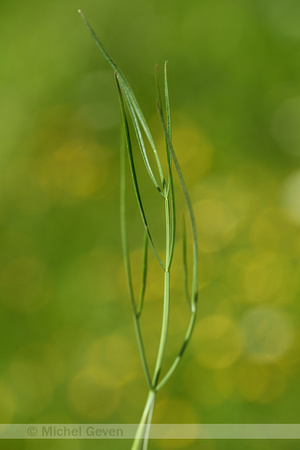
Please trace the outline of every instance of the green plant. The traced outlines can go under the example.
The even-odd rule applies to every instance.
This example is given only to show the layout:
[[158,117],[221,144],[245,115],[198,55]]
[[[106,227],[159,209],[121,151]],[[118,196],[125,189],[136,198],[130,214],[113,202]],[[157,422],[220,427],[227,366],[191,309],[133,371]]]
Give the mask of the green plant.
[[[164,132],[167,164],[167,178],[164,173],[157,149],[146,121],[132,90],[119,68],[104,48],[97,36],[79,9],[81,16],[101,52],[114,71],[119,95],[124,142],[121,148],[121,232],[126,274],[130,294],[134,323],[140,355],[149,390],[148,396],[132,448],[134,450],[147,448],[148,436],[156,395],[174,372],[182,357],[187,345],[190,340],[195,323],[197,311],[197,297],[198,293],[197,282],[198,257],[196,224],[191,203],[179,164],[173,147],[171,133],[171,120],[167,73],[167,65],[164,66],[164,97],[165,119],[163,109],[163,104],[158,82],[157,69],[155,73],[157,92],[157,109],[160,121]],[[186,296],[190,310],[190,320],[180,349],[171,366],[161,378],[161,372],[165,353],[168,331],[170,300],[170,275],[175,246],[176,224],[176,208],[173,171],[175,167],[187,208],[192,232],[193,248],[192,288],[189,296],[188,282],[186,232],[185,221],[183,225],[183,259]],[[163,316],[160,339],[154,372],[151,376],[147,361],[142,335],[140,321],[143,309],[147,275],[147,260],[149,243],[164,274]],[[160,256],[149,228],[136,170],[135,157],[133,153],[129,122],[130,118],[146,169],[158,195],[164,203],[165,231],[165,262]],[[127,234],[126,217],[126,153],[127,155],[134,189],[145,232],[142,278],[142,286],[139,301],[137,304],[132,279],[129,246]],[[153,153],[159,180],[157,181],[147,153],[144,138],[145,136]]]

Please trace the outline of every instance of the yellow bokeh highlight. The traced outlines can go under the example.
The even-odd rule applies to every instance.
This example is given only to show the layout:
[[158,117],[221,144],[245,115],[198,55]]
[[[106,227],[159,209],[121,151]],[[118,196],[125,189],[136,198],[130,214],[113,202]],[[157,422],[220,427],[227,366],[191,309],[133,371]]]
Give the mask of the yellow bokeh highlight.
[[278,250],[284,241],[285,235],[282,225],[282,217],[279,211],[275,209],[267,208],[258,214],[254,217],[251,223],[250,230],[250,237],[251,241],[254,245],[260,249]]
[[38,174],[39,182],[53,200],[61,200],[71,201],[75,199],[85,199],[96,193],[100,188],[106,184],[109,172],[109,168],[107,150],[91,142],[79,141],[70,141],[42,156],[39,161]]
[[294,325],[289,315],[278,309],[264,308],[254,308],[245,314],[241,321],[241,327],[243,331],[245,346],[245,351],[249,358],[256,361],[265,362],[274,361],[281,357],[290,349],[293,344],[294,338]]
[[220,250],[227,246],[235,237],[237,220],[233,211],[226,203],[218,199],[204,199],[206,200],[201,200],[195,203],[194,207],[195,219],[197,224],[199,249],[202,252],[215,252]]
[[237,387],[240,394],[246,401],[264,403],[271,402],[282,395],[286,387],[286,376],[279,366],[274,365],[258,364],[248,361],[243,361],[243,362],[238,369],[237,374]]
[[107,335],[93,341],[89,345],[86,352],[84,365],[80,371],[74,375],[70,382],[69,389],[69,397],[70,403],[75,412],[86,420],[104,420],[119,409],[121,397],[123,390],[135,380],[142,370],[138,356],[137,349],[124,335],[116,333],[115,334]]
[[31,343],[21,347],[13,358],[11,362],[5,370],[5,375],[7,383],[15,398],[16,408],[17,412],[25,414],[40,414],[51,403],[53,394],[56,388],[63,382],[65,374],[65,364],[59,349],[46,343]]
[[[190,402],[183,399],[174,397],[172,398],[165,398],[156,402],[153,418],[153,423],[161,424],[166,423],[168,424],[185,423],[189,424],[198,423],[198,419],[197,414]],[[176,449],[187,448],[194,440],[192,435],[189,436],[189,440],[179,439],[172,439],[172,437],[176,432],[176,428],[172,430],[172,427],[165,427],[167,428],[161,432],[165,432],[165,438],[157,441],[159,448],[170,449]],[[195,428],[195,438],[197,431],[195,426]]]
[[282,208],[288,220],[297,225],[300,225],[300,202],[299,198],[300,180],[300,170],[290,173],[282,184],[281,191],[281,198]]
[[0,273],[0,291],[2,300],[7,307],[19,313],[30,314],[42,309],[49,301],[52,295],[52,283],[51,274],[43,263],[35,257],[25,257],[12,260],[4,267]]
[[116,388],[116,384],[111,378],[110,373],[104,368],[98,368],[93,365],[83,369],[72,378],[69,387],[69,397],[70,405],[79,416],[84,420],[104,421],[118,408],[120,399],[120,393]]
[[281,288],[283,280],[283,270],[281,262],[276,253],[269,252],[259,253],[257,252],[250,261],[248,261],[244,269],[244,286],[246,298],[250,302],[260,302],[272,298]]
[[[193,119],[180,111],[174,111],[172,114],[172,143],[182,171],[183,175],[188,186],[194,185],[210,171],[212,166],[214,151],[212,145],[196,123],[193,123]],[[165,156],[165,140],[160,123],[155,115],[151,122],[154,138],[157,136],[156,142],[159,144],[157,146],[160,150],[160,157],[164,173],[168,174],[168,168]],[[177,183],[177,176],[174,176],[175,183]]]
[[213,154],[213,150],[211,145],[203,135],[198,127],[191,122],[193,121],[181,118],[176,118],[176,112],[173,124],[174,122],[172,133],[172,140],[175,152],[178,157],[184,174],[185,172],[184,168],[188,166],[188,182],[199,180],[198,179],[208,172],[211,167]]
[[3,425],[1,425],[2,424],[8,424],[12,422],[15,410],[15,400],[12,392],[5,383],[0,380],[0,428],[0,432],[1,432]]
[[198,324],[193,337],[193,344],[197,349],[197,361],[204,367],[212,369],[223,369],[233,364],[239,357],[243,350],[243,337],[240,329],[237,323],[232,318],[221,315],[211,315],[201,320]]
[[229,254],[226,267],[222,270],[226,275],[228,281],[235,289],[241,302],[252,305],[266,303],[276,306],[286,304],[292,301],[298,290],[298,268],[292,262],[284,251],[280,251],[252,247],[249,249],[236,251]]
[[238,383],[238,387],[240,392],[245,399],[249,401],[254,401],[258,400],[262,396],[266,389],[269,382],[270,371],[268,367],[264,365],[254,365],[246,362],[241,365],[239,369]]
[[111,382],[116,388],[120,388],[132,380],[141,369],[137,352],[138,350],[135,342],[132,343],[126,336],[115,333],[115,334],[104,336],[94,341],[88,348],[87,353],[86,360],[88,367],[93,366],[101,370],[105,370]]
[[222,401],[231,397],[236,387],[236,378],[234,374],[236,369],[235,370],[235,365],[231,365],[231,366],[216,370],[212,374],[215,387],[220,395]]

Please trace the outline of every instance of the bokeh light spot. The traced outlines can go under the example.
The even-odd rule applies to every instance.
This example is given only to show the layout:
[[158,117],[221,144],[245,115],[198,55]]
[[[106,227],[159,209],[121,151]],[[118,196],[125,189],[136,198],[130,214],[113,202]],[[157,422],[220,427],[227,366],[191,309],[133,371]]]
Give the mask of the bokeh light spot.
[[280,210],[273,210],[268,208],[263,211],[259,214],[254,217],[251,225],[250,234],[251,240],[255,246],[266,249],[267,248],[275,250],[279,247],[283,238],[283,234],[282,229],[279,228],[281,224],[279,220],[281,217]]
[[238,383],[238,387],[240,392],[244,398],[250,401],[254,401],[260,398],[266,389],[269,381],[270,375],[269,367],[265,365],[258,364],[252,364],[248,362],[244,362],[239,369]]
[[199,249],[203,252],[213,252],[221,250],[225,247],[234,239],[237,221],[233,210],[223,201],[215,199],[207,199],[196,202],[194,209],[198,232]]
[[[180,424],[189,423],[187,424],[197,423],[197,414],[190,402],[176,398],[167,398],[157,402],[154,411],[153,422],[159,424],[166,423],[171,424],[182,423]],[[187,441],[183,439],[172,439],[172,435],[177,432],[175,427],[172,432],[172,427],[165,429],[165,439],[157,441],[160,448],[177,449],[182,448],[186,448]],[[193,439],[193,435],[189,435],[189,443]],[[195,429],[195,437],[196,435],[196,427]]]
[[[173,117],[172,140],[175,152],[181,167],[182,173],[186,175],[185,180],[188,186],[196,185],[199,181],[205,175],[211,170],[214,150],[211,144],[203,134],[198,126],[194,124],[192,118],[188,117],[183,113],[176,110],[172,116]],[[160,123],[157,131],[158,137],[158,148],[165,149],[165,138],[161,131]],[[168,168],[166,159],[162,159],[162,163],[165,173],[167,173]],[[174,178],[175,182],[177,181],[175,176]],[[157,125],[157,120],[155,122]]]
[[[192,177],[196,180],[198,179],[208,172],[211,167],[212,162],[213,150],[211,146],[201,133],[197,127],[186,121],[184,122],[183,118],[178,119],[174,119],[179,122],[174,127],[172,135],[172,139],[175,151],[180,161],[180,164],[183,168],[185,165],[189,168],[188,173],[189,174],[188,178]],[[190,164],[192,160],[194,164]]]
[[39,174],[39,179],[42,186],[53,200],[61,200],[84,199],[96,193],[106,182],[109,170],[108,165],[107,152],[102,148],[91,142],[71,141],[64,144],[64,145],[43,156],[40,161]]
[[281,203],[286,214],[289,220],[295,224],[300,225],[300,171],[296,171],[289,175],[284,181],[282,185],[281,194]]
[[274,29],[279,33],[287,38],[299,40],[300,38],[299,22],[300,20],[300,7],[299,3],[292,0],[287,0],[283,1],[279,0],[266,1],[262,6],[264,7],[267,18]]
[[272,132],[277,141],[282,148],[286,152],[299,155],[300,153],[300,97],[295,97],[285,101],[277,110],[274,116],[272,126]]
[[234,375],[235,371],[235,367],[231,365],[231,366],[223,368],[224,369],[215,370],[213,374],[213,378],[215,387],[219,393],[222,399],[223,400],[229,398],[234,391],[234,390],[236,386],[236,378]]
[[274,365],[256,363],[252,361],[243,361],[243,362],[238,369],[237,374],[237,384],[238,390],[241,395],[246,401],[264,403],[270,402],[282,395],[286,386],[286,378],[284,373],[278,366]]
[[0,381],[0,429],[2,429],[3,425],[1,425],[2,424],[8,424],[12,422],[13,417],[15,409],[15,401],[13,397],[12,393],[8,387],[1,381]]
[[101,337],[92,343],[89,348],[87,354],[87,362],[89,366],[93,365],[99,369],[105,370],[109,376],[111,382],[116,387],[120,387],[128,382],[139,372],[140,366],[136,351],[136,347],[124,336],[116,333],[111,335]]
[[245,344],[245,352],[251,360],[263,362],[273,361],[276,360],[282,356],[289,350],[292,345],[294,336],[294,327],[290,316],[282,311],[268,308],[255,308],[246,313],[241,322],[241,327],[243,332]]
[[86,420],[104,420],[117,409],[119,402],[119,392],[116,388],[115,382],[111,378],[110,373],[104,369],[106,368],[100,369],[93,366],[84,369],[75,375],[70,382],[69,391],[69,397],[71,405],[78,414]]
[[244,269],[244,287],[247,300],[251,302],[259,302],[273,297],[282,285],[283,275],[282,267],[279,259],[277,255],[270,252],[264,252],[266,253],[257,254],[251,259],[247,263]]
[[194,335],[194,340],[195,344],[198,349],[197,358],[198,362],[205,367],[213,369],[222,369],[233,364],[241,354],[243,347],[243,336],[238,326],[231,317],[219,315],[213,315],[205,318],[200,321]]

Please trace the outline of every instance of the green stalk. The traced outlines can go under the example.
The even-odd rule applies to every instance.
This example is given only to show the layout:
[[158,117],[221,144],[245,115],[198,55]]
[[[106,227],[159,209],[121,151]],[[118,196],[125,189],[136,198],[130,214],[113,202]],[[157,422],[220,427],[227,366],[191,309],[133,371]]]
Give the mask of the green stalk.
[[164,268],[164,265],[157,251],[152,238],[146,217],[140,192],[135,167],[130,135],[128,122],[125,110],[125,107],[121,90],[119,82],[119,78],[116,76],[121,111],[123,126],[125,137],[127,150],[132,178],[134,188],[137,200],[143,223],[151,245],[155,255],[162,268]]
[[142,280],[139,303],[137,311],[138,318],[140,317],[143,309],[144,301],[146,286],[147,277],[148,261],[148,237],[147,232],[145,232],[144,237],[144,246],[143,263],[142,276]]
[[[196,320],[197,310],[198,280],[198,251],[196,226],[192,206],[177,158],[173,147],[171,133],[171,117],[166,63],[164,69],[164,105],[166,117],[165,121],[163,111],[162,98],[159,87],[157,72],[157,67],[155,74],[158,98],[157,103],[157,110],[165,136],[166,152],[168,167],[168,182],[166,183],[160,160],[151,134],[146,121],[130,86],[120,70],[103,46],[81,12],[79,11],[84,22],[101,52],[114,71],[117,83],[121,113],[121,118],[124,140],[121,150],[120,183],[120,198],[121,232],[125,269],[139,351],[149,390],[145,405],[131,450],[147,450],[149,433],[156,395],[173,374],[181,360],[187,346],[190,341]],[[170,275],[176,240],[176,209],[173,168],[177,173],[185,201],[191,226],[193,243],[193,258],[191,296],[189,295],[188,280],[186,233],[185,221],[183,225],[183,258],[185,293],[188,299],[190,310],[190,320],[181,346],[177,355],[166,373],[161,377],[162,370],[167,343],[170,306]],[[148,273],[148,242],[158,262],[164,271],[164,287],[162,321],[159,345],[152,378],[149,370],[142,335],[140,321],[143,310]],[[139,149],[149,176],[164,201],[165,237],[165,263],[162,262],[151,234],[148,224],[135,166],[135,156],[132,148],[128,117],[130,117]],[[136,300],[132,278],[126,218],[126,153],[128,158],[128,163],[135,194],[145,232],[141,287],[138,306]],[[160,180],[161,186],[158,185],[148,158],[144,139],[145,135],[154,154]]]
[[120,207],[121,229],[121,233],[126,276],[130,295],[134,322],[134,325],[137,338],[139,352],[145,375],[149,388],[151,388],[151,384],[150,375],[146,359],[145,351],[142,337],[139,319],[139,315],[137,311],[133,286],[129,253],[127,233],[126,216],[126,146],[131,145],[126,138],[127,134],[126,132],[127,128],[126,116],[121,102],[121,109],[123,120],[125,143],[121,146],[120,165]]
[[147,449],[147,443],[148,439],[146,439],[147,428],[147,424],[149,427],[148,419],[152,411],[153,411],[156,393],[154,390],[150,389],[148,395],[142,416],[132,445],[131,450],[141,450],[145,443]]
[[163,362],[167,339],[169,318],[170,300],[170,215],[169,200],[168,197],[165,201],[165,211],[166,233],[166,258],[164,278],[164,289],[163,312],[161,334],[158,352],[154,373],[153,378],[152,386],[156,388],[159,378]]
[[183,255],[184,274],[184,278],[185,292],[186,298],[189,306],[191,309],[190,298],[188,282],[188,277],[187,258],[187,243],[186,228],[185,219],[183,215],[183,221],[182,219],[183,225],[183,249],[182,247]]
[[195,324],[197,313],[195,309],[192,313],[188,327],[183,343],[179,351],[179,352],[170,368],[159,384],[156,387],[156,391],[160,390],[172,375],[180,362],[187,346],[190,340]]

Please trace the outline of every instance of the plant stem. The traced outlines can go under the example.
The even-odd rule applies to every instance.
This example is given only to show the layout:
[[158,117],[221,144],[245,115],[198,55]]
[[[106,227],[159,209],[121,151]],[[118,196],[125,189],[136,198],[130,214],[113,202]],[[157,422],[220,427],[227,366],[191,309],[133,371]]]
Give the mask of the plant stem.
[[[166,260],[164,272],[164,293],[163,314],[161,334],[159,348],[152,383],[152,389],[150,389],[144,410],[136,435],[132,448],[132,450],[140,450],[143,441],[143,449],[147,449],[147,443],[148,439],[144,436],[149,433],[149,431],[156,392],[163,362],[167,339],[169,316],[170,294],[170,272],[169,270],[172,257],[172,244],[171,221],[169,197],[167,195],[165,199],[165,211],[166,233]],[[146,430],[146,423],[148,423],[148,427]]]
[[170,249],[171,241],[170,218],[170,208],[169,199],[170,198],[166,197],[165,202],[165,215],[166,237],[166,260],[164,274],[164,292],[163,311],[163,315],[161,333],[160,341],[156,363],[153,378],[152,384],[155,389],[157,386],[163,362],[166,345],[168,330],[169,315],[170,297]]
[[[144,409],[134,440],[132,445],[131,450],[141,450],[143,445],[144,448],[147,448],[147,442],[145,443],[146,447],[144,447],[144,444],[145,436],[148,430],[147,431],[147,426],[149,426],[149,418],[152,414],[153,409],[155,400],[156,392],[155,390],[150,390],[148,394],[147,400]],[[145,440],[148,440],[147,436]]]
[[[196,225],[191,203],[177,158],[173,148],[171,132],[171,117],[166,63],[164,69],[164,109],[159,88],[157,69],[155,74],[158,98],[157,103],[157,109],[165,137],[168,168],[168,179],[166,180],[154,141],[147,123],[134,94],[127,81],[115,62],[107,52],[80,10],[81,16],[102,54],[109,63],[115,74],[120,102],[124,144],[121,148],[121,203],[121,231],[126,275],[130,296],[135,330],[137,338],[139,351],[149,390],[145,406],[131,450],[147,450],[149,433],[156,393],[166,383],[177,367],[190,340],[196,320],[198,288],[197,284],[198,260],[197,235]],[[171,366],[160,380],[167,341],[170,305],[170,273],[175,244],[176,222],[175,199],[173,173],[173,166],[177,173],[187,208],[192,231],[193,247],[193,256],[191,294],[189,296],[188,277],[186,235],[185,223],[183,229],[183,257],[185,292],[187,297],[191,315],[187,330],[181,347]],[[147,280],[147,263],[148,245],[149,243],[158,262],[164,271],[164,288],[162,321],[160,339],[154,371],[151,378],[146,358],[141,329],[140,318],[142,314]],[[135,158],[132,146],[128,118],[130,118],[138,145],[149,177],[161,196],[164,200],[165,222],[165,265],[160,257],[150,232],[135,166]],[[137,201],[145,232],[142,280],[139,303],[137,305],[132,277],[126,219],[126,153],[128,158],[129,168]],[[155,177],[146,149],[147,140],[154,155],[159,177],[159,184]],[[166,123],[164,119],[163,108],[166,115]]]

